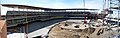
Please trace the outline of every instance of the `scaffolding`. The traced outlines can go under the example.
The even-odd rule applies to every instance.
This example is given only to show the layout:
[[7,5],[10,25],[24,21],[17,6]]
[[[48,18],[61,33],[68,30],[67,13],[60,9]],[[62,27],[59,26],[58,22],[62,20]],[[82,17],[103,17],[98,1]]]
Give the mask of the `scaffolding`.
[[[119,34],[119,25],[120,27],[119,21],[119,17],[120,7],[119,9],[120,5],[119,2],[120,4],[120,0],[108,0],[108,6],[110,10],[113,10],[111,11],[117,10],[116,13],[117,13],[117,17],[114,17],[112,16],[113,12],[112,14],[109,12],[107,12],[111,14],[109,16],[110,20],[114,18],[117,18],[117,30]],[[110,38],[112,37],[110,33]],[[116,6],[117,6],[117,7],[116,8]],[[110,28],[110,27],[109,26],[109,28]]]
[[119,17],[120,7],[119,9],[120,5],[119,2],[120,4],[120,0],[110,0],[110,9],[114,9],[118,10],[117,13],[118,14],[117,17],[118,22],[117,24],[119,27]]

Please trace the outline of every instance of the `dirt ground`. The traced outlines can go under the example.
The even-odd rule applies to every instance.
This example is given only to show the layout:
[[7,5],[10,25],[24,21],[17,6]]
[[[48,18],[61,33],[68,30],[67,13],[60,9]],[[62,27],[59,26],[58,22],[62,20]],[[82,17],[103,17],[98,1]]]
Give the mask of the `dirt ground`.
[[73,29],[61,28],[60,26],[64,25],[66,24],[63,23],[59,24],[52,28],[48,35],[48,38],[109,38],[110,35],[113,35],[118,32],[112,31],[113,32],[109,31],[105,31],[107,30],[104,28],[101,27],[103,26],[95,28],[91,28],[79,29]]

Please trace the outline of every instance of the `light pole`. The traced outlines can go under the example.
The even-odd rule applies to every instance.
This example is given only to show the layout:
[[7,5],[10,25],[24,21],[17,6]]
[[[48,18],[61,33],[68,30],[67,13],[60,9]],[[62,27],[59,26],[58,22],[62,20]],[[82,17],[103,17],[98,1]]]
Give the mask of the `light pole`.
[[119,1],[118,4],[118,27],[119,25],[119,17],[120,7],[120,3],[119,5],[120,1],[120,0],[117,1]]
[[1,7],[2,7],[0,2],[0,21],[1,19]]

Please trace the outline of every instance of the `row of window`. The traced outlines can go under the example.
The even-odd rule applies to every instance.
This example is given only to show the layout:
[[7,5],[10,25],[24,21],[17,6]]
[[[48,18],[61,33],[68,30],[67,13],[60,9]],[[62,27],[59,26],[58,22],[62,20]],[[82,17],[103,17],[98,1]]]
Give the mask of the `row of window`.
[[[56,18],[60,18],[71,17],[81,17],[80,13],[81,14],[82,13],[75,12],[77,13],[71,12],[72,13],[68,12],[69,13],[63,12],[65,13],[61,12],[31,12],[27,11],[29,12],[25,11],[8,11],[6,16],[7,22],[8,27],[10,25],[22,24],[26,23],[26,19],[29,23],[30,22],[38,20],[47,20]],[[9,15],[9,14],[13,14],[13,15]],[[14,15],[16,14],[17,14],[19,15]],[[27,15],[26,16],[26,14],[27,14]],[[84,16],[83,15],[83,17],[84,17]]]
[[90,12],[33,12],[27,11],[29,12],[25,11],[9,11],[8,10],[7,15],[14,15],[27,14],[85,14],[83,13],[87,14],[90,14]]

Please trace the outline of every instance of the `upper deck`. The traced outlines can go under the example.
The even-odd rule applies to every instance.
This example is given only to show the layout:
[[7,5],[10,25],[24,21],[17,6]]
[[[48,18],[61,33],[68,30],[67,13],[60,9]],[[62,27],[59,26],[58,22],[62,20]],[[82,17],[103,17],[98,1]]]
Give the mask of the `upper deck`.
[[[20,24],[24,24],[28,22],[28,23],[34,21],[40,20],[43,21],[53,19],[66,18],[64,19],[78,18],[84,19],[86,16],[87,20],[89,17],[89,19],[93,19],[94,17],[94,19],[98,18],[102,18],[106,16],[108,14],[97,14],[99,13],[95,11],[100,9],[94,9],[80,8],[74,8],[60,9],[47,8],[39,7],[24,5],[10,4],[1,4],[2,6],[10,8],[14,8],[13,9],[12,11],[7,11],[6,18],[8,27],[16,26],[16,25]],[[22,11],[18,10],[20,9],[24,9]],[[13,10],[16,9],[17,9],[17,11]],[[27,9],[26,11],[24,10]],[[33,11],[30,11],[31,10]]]

